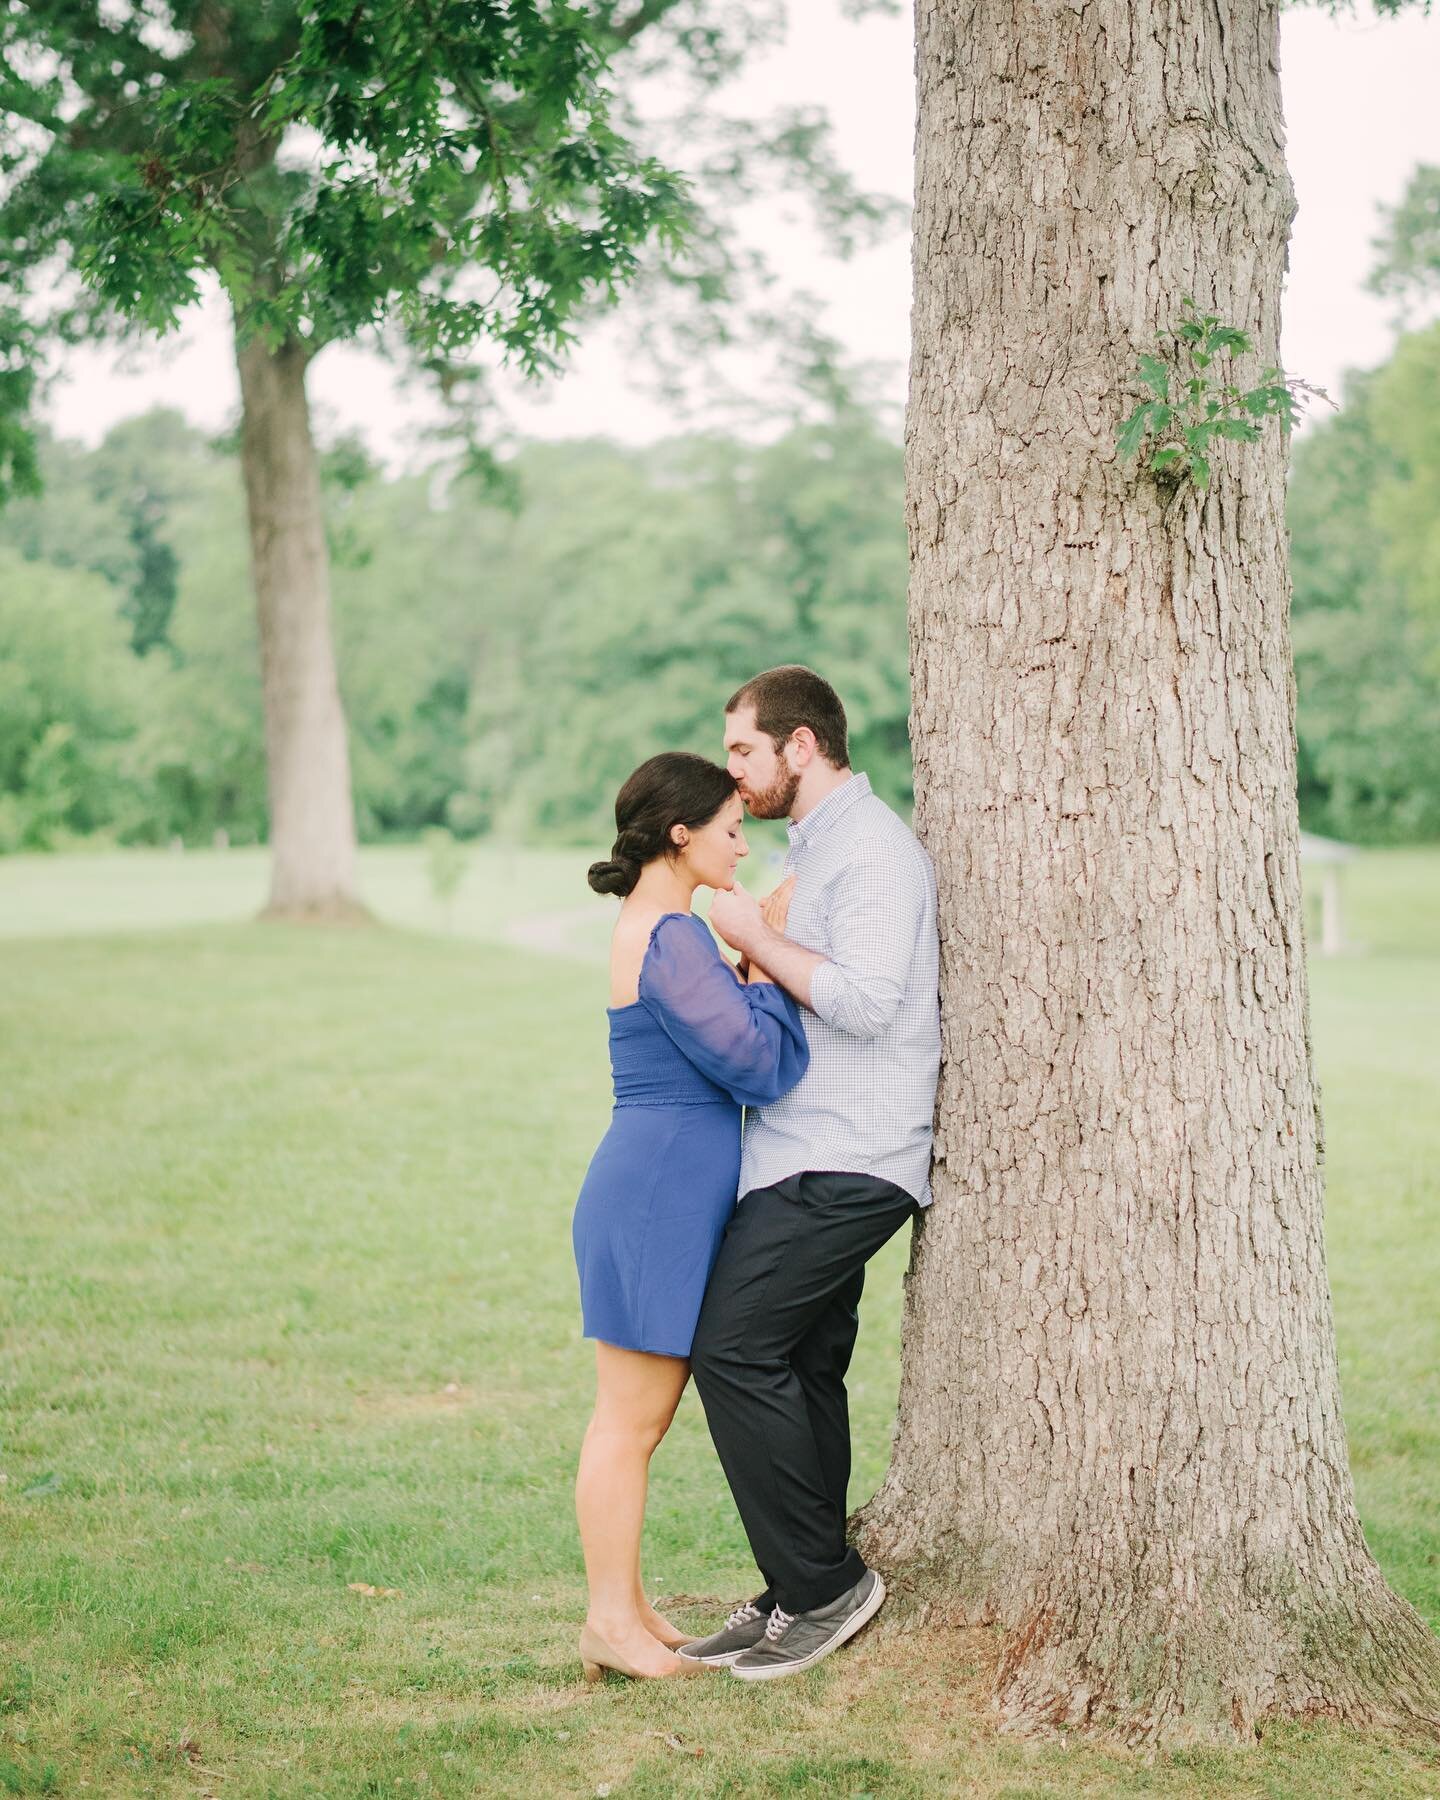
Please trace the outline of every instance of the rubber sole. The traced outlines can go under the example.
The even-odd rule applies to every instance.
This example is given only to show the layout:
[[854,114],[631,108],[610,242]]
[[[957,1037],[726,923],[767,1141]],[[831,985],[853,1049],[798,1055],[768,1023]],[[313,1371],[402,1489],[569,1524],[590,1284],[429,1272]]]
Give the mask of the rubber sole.
[[837,1632],[834,1637],[803,1659],[793,1662],[747,1670],[730,1665],[730,1674],[740,1680],[763,1680],[779,1678],[804,1672],[847,1642],[873,1617],[885,1600],[887,1589],[877,1572],[874,1591],[869,1599]]
[[679,1661],[706,1668],[720,1669],[729,1667],[747,1652],[742,1650],[711,1657],[696,1657],[678,1656]]

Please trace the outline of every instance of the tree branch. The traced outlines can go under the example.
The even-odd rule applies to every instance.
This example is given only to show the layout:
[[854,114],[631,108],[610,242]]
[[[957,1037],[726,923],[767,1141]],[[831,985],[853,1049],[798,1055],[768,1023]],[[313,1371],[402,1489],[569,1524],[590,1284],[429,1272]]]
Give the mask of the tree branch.
[[680,0],[643,0],[637,9],[624,20],[611,24],[611,34],[618,47],[627,45],[644,30],[656,23],[678,4]]

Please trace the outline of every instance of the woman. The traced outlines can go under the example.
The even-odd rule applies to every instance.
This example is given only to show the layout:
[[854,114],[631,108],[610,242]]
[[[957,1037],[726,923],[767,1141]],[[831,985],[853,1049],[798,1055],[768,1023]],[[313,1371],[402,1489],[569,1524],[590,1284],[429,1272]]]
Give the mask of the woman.
[[[732,888],[739,859],[747,854],[737,784],[724,770],[693,754],[665,753],[642,764],[619,790],[613,856],[588,870],[592,889],[625,897],[612,939],[609,1035],[615,1105],[609,1129],[592,1160],[576,1205],[573,1229],[586,1336],[596,1340],[597,1398],[580,1457],[575,1500],[590,1590],[581,1650],[587,1680],[609,1668],[633,1677],[672,1677],[694,1672],[672,1654],[687,1639],[646,1602],[640,1577],[640,1546],[649,1459],[668,1428],[689,1375],[688,1357],[704,1290],[737,1199],[742,1106],[766,1104],[791,1089],[808,1067],[809,1051],[797,1006],[760,970],[750,966],[743,981],[691,907],[697,887]],[[771,922],[783,925],[783,907],[774,905]]]

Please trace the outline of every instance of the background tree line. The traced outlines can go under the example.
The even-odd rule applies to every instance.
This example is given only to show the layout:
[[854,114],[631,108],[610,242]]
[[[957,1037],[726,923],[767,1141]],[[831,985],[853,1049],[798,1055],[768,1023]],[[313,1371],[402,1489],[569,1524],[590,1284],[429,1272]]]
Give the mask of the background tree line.
[[[438,472],[388,478],[353,441],[333,443],[322,458],[341,681],[350,722],[360,834],[369,840],[409,836],[430,825],[532,840],[602,838],[617,782],[658,743],[714,750],[714,699],[760,664],[802,658],[823,667],[848,697],[858,760],[898,804],[910,799],[902,450],[877,412],[845,400],[763,446],[720,435],[690,435],[638,450],[598,441],[527,444],[506,467],[506,495]],[[124,422],[95,450],[44,442],[45,491],[0,515],[0,849],[41,849],[100,834],[127,843],[263,840],[266,824],[262,708],[241,481],[234,444],[208,440],[172,413]],[[1404,336],[1387,366],[1350,379],[1342,408],[1297,441],[1290,491],[1302,818],[1309,828],[1366,843],[1440,837],[1440,552],[1432,505],[1440,470],[1440,325]]]

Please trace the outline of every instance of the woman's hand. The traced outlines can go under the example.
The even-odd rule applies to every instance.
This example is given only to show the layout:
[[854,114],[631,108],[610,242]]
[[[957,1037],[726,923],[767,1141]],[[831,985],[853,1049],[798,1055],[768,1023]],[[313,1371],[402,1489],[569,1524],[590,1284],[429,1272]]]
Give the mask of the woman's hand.
[[[784,934],[796,878],[792,875],[784,880],[760,902],[760,910],[765,923],[769,928],[779,934]],[[752,961],[747,964],[742,978],[749,983],[764,982],[773,984],[773,978],[762,968]]]
[[783,936],[788,918],[788,912],[795,885],[796,876],[792,875],[783,881],[761,901],[761,911],[766,924],[773,930]]

